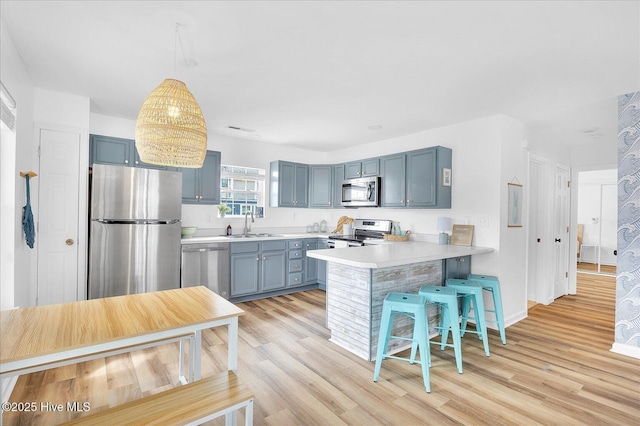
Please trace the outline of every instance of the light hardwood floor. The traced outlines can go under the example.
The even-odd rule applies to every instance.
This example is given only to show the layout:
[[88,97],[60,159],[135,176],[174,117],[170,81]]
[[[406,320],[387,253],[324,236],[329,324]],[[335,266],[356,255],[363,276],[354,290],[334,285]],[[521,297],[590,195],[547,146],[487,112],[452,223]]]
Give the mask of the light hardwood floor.
[[[467,424],[514,425],[637,425],[640,418],[640,360],[609,352],[614,339],[615,279],[579,273],[578,295],[562,297],[551,305],[537,305],[530,309],[528,318],[507,328],[508,345],[503,346],[496,331],[490,330],[491,357],[484,356],[481,342],[473,334],[463,337],[463,375],[457,373],[452,352],[432,345],[431,394],[425,393],[419,365],[385,359],[378,384],[372,381],[373,365],[345,351],[328,341],[329,333],[325,326],[325,293],[318,290],[239,304],[247,312],[240,320],[239,375],[256,394],[254,420],[256,425],[427,425]],[[177,385],[177,344],[32,374],[20,378],[11,401],[65,403],[69,401],[89,402],[92,412]],[[205,333],[203,368],[204,377],[226,367],[225,331]],[[4,424],[54,424],[78,415],[73,413],[38,413],[25,413],[18,417],[5,414]],[[211,424],[222,424],[221,418]]]

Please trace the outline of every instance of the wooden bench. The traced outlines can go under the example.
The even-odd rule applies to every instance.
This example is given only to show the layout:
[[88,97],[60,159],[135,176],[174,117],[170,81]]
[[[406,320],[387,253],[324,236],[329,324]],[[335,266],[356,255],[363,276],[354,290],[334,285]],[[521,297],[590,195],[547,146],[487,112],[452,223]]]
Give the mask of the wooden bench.
[[226,424],[236,424],[236,410],[245,407],[245,426],[253,425],[253,402],[254,394],[250,389],[240,382],[234,372],[231,371],[205,378],[155,394],[76,419],[64,425],[188,425],[199,424],[223,415],[227,415]]

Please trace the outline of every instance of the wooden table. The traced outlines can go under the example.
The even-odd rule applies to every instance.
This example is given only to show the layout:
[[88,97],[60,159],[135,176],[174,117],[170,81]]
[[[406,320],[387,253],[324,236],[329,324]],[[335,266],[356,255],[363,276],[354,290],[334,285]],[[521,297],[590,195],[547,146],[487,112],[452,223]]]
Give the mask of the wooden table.
[[201,330],[228,325],[228,370],[237,371],[238,329],[238,316],[243,315],[244,311],[207,288],[201,286],[156,292],[122,296],[11,310],[0,312],[0,377],[14,376],[118,353],[127,352],[141,347],[157,345],[159,341],[168,340],[191,334],[195,336],[192,354],[195,381],[201,378]]

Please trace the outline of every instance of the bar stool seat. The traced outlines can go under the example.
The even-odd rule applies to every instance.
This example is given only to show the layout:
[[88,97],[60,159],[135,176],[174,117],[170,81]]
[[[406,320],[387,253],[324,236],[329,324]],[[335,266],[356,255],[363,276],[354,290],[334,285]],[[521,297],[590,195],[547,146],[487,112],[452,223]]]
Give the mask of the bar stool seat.
[[[409,294],[390,292],[385,298],[383,302],[383,307],[378,340],[378,344],[373,381],[377,382],[381,368],[382,362],[385,358],[389,358],[412,362],[417,362],[421,365],[424,384],[425,388],[428,393],[431,391],[429,374],[430,358],[430,349],[427,341],[426,320],[426,303],[424,297],[416,294]],[[412,341],[412,345],[418,344],[420,352],[420,361],[414,361],[414,358],[411,359],[392,355],[387,353],[390,338]],[[406,315],[414,319],[414,327],[412,338],[391,335],[393,323],[393,318],[396,313]]]
[[[442,336],[440,344],[442,351],[447,347],[453,347],[458,371],[461,375],[463,372],[461,346],[461,335],[458,320],[458,297],[455,289],[439,286],[423,285],[420,289],[418,294],[425,297],[426,305],[436,305],[441,307],[440,327],[431,326],[427,323],[425,332],[429,333],[429,327],[439,329]],[[447,344],[449,330],[451,330],[453,344]],[[413,344],[411,358],[413,359],[416,348]],[[435,344],[439,342],[429,342]]]
[[[487,331],[484,312],[485,312],[483,296],[483,287],[477,282],[469,280],[453,279],[447,279],[445,282],[447,287],[455,289],[458,295],[463,297],[461,336],[466,332],[476,333],[483,344],[486,356],[490,356]],[[466,327],[468,319],[474,319],[476,326],[476,331],[466,330]],[[470,302],[473,302],[475,318],[468,316]],[[467,315],[463,315],[466,311]]]
[[501,294],[499,281],[497,277],[493,276],[477,274],[469,274],[467,278],[477,282],[483,287],[483,290],[491,292],[494,308],[493,310],[485,309],[485,312],[489,312],[494,314],[496,320],[487,319],[485,314],[485,321],[495,323],[500,333],[502,344],[507,344],[504,320]]

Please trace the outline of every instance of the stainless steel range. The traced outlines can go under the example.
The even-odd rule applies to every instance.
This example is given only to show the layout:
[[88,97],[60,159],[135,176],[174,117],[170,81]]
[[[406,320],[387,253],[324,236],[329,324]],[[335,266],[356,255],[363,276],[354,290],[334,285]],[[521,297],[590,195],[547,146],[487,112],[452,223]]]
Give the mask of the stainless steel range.
[[344,246],[345,242],[347,247],[356,247],[366,245],[368,241],[383,240],[383,233],[391,233],[392,225],[392,220],[366,219],[355,219],[353,223],[353,235],[333,235],[328,238],[328,242],[329,248],[334,248]]

